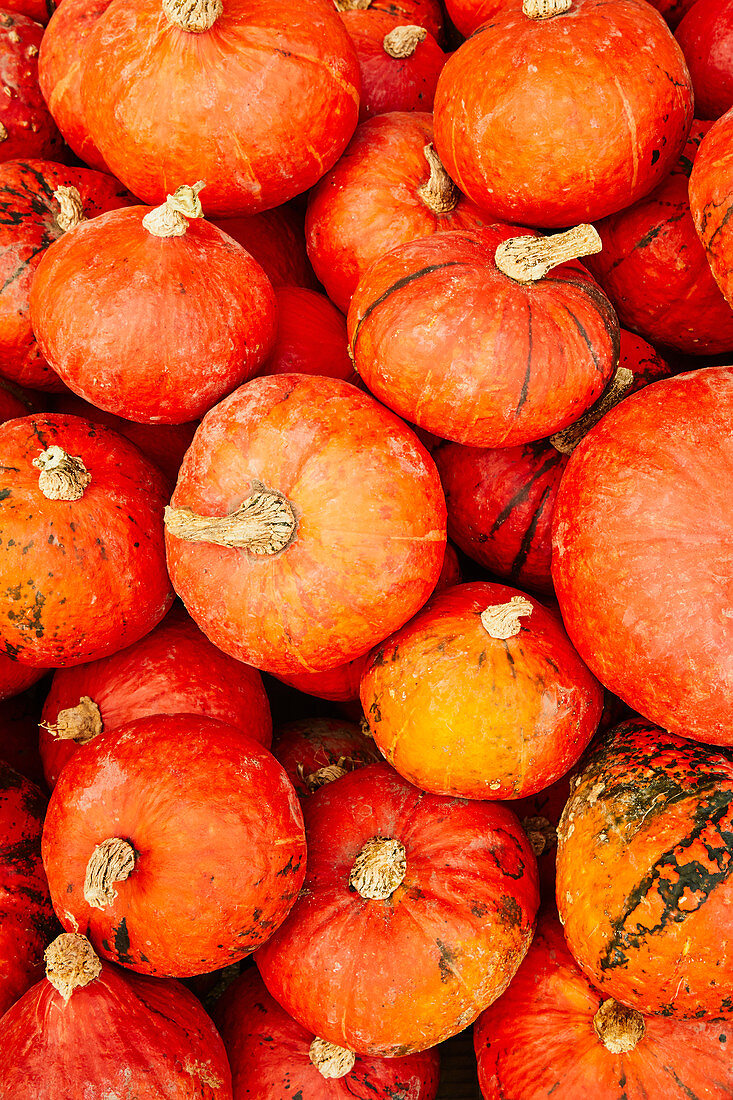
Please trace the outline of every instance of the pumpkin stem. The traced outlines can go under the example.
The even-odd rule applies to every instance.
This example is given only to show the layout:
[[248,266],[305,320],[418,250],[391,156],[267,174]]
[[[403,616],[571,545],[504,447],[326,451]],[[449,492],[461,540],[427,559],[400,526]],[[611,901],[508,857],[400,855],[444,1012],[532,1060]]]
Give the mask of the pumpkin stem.
[[387,54],[391,57],[398,60],[407,58],[413,55],[418,45],[427,38],[427,29],[416,25],[397,26],[385,35],[383,42],[383,46]]
[[556,450],[564,454],[571,454],[585,436],[603,417],[612,408],[620,402],[634,381],[633,373],[629,368],[619,367],[616,371],[605,390],[598,399],[579,420],[565,429],[552,435],[549,441]]
[[593,1018],[594,1029],[605,1047],[614,1055],[632,1051],[645,1034],[645,1023],[643,1015],[637,1010],[625,1006],[610,997],[602,1003]]
[[169,22],[189,33],[202,33],[210,29],[223,12],[222,0],[162,0],[162,9]]
[[534,854],[538,857],[550,849],[557,839],[557,833],[556,829],[547,818],[540,816],[523,818],[521,824],[528,838]]
[[533,605],[529,600],[522,596],[513,596],[509,601],[503,604],[489,606],[481,614],[481,623],[491,638],[505,640],[520,633],[521,628],[520,617],[532,615]]
[[537,238],[522,236],[510,238],[498,246],[495,256],[495,264],[500,271],[515,281],[524,284],[531,284],[540,280],[554,267],[575,259],[600,252],[602,247],[600,236],[592,225],[582,224],[563,233]]
[[224,517],[201,516],[186,508],[166,507],[164,517],[165,527],[172,536],[187,541],[203,541],[231,548],[242,548],[258,555],[273,555],[287,548],[293,541],[297,532],[297,520],[291,503],[279,493],[259,486],[235,511]]
[[73,228],[85,219],[81,196],[77,188],[73,186],[61,186],[52,193],[61,208],[56,217],[56,223],[61,230],[66,232]]
[[9,135],[7,130],[5,126],[0,122],[0,143],[1,143],[8,139]]
[[372,837],[362,848],[356,857],[349,876],[349,883],[364,899],[379,900],[387,900],[401,884],[406,874],[406,851],[401,842],[393,838]]
[[172,195],[168,195],[164,204],[154,208],[142,218],[142,226],[153,235],[163,238],[183,235],[187,232],[189,219],[203,218],[203,210],[198,195],[204,185],[204,181],[198,181],[193,186],[181,185]]
[[359,10],[367,10],[370,6],[372,0],[334,0],[334,6],[338,12],[345,12]]
[[53,445],[32,460],[32,465],[41,471],[38,484],[43,495],[50,500],[76,501],[82,497],[92,478],[80,457],[67,454],[60,446]]
[[523,0],[522,10],[524,15],[529,18],[537,20],[549,19],[565,13],[571,9],[572,5],[572,0]]
[[46,975],[47,979],[60,994],[67,1004],[75,989],[88,985],[98,977],[102,969],[102,965],[91,944],[85,936],[75,933],[62,933],[45,949]]
[[322,786],[326,785],[342,777],[347,774],[347,770],[343,765],[347,763],[347,757],[339,757],[338,762],[334,764],[327,765],[310,774],[306,775],[303,765],[299,764],[297,770],[301,779],[308,789],[311,794]]
[[373,740],[373,735],[366,717],[362,717],[360,721],[360,728],[362,735],[366,738]]
[[311,1062],[319,1071],[324,1078],[335,1079],[343,1077],[353,1069],[356,1058],[355,1053],[325,1040],[318,1038],[314,1038],[309,1049],[309,1057]]
[[430,169],[430,175],[428,181],[417,189],[417,193],[425,205],[436,214],[447,213],[454,209],[457,204],[459,195],[458,191],[445,169],[432,143],[428,143],[423,150]]
[[56,723],[41,722],[40,725],[58,739],[71,740],[79,744],[85,744],[102,732],[103,726],[100,710],[96,703],[88,696],[83,696],[76,706],[59,710]]
[[113,884],[127,879],[135,866],[136,854],[132,846],[125,840],[118,838],[109,838],[96,847],[87,865],[84,884],[84,898],[90,906],[102,909],[111,904],[118,896]]

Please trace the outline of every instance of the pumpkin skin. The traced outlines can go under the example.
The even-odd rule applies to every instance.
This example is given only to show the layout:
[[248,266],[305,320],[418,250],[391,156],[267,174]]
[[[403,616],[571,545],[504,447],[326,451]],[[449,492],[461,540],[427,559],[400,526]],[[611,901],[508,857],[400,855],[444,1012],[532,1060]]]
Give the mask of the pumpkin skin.
[[[557,614],[508,586],[479,581],[453,587],[434,597],[418,615],[374,650],[362,676],[360,698],[374,741],[389,763],[406,779],[428,792],[477,799],[521,798],[534,793],[557,781],[575,764],[597,728],[603,706],[603,690],[573,650]],[[532,611],[519,621],[519,632],[507,639],[492,638],[480,618],[486,607],[504,604],[516,597],[525,597]]]
[[44,977],[0,1020],[0,1087],[18,1100],[95,1100],[126,1095],[143,1100],[232,1100],[231,1073],[221,1039],[196,997],[178,982],[168,979],[153,979],[125,971],[105,961],[100,974],[86,986],[75,988],[66,1003],[60,992]]
[[54,159],[62,152],[63,142],[39,88],[38,77],[38,53],[44,29],[32,19],[24,15],[4,10],[0,12],[0,77],[5,92],[0,103],[0,134],[5,134],[0,141],[0,159],[4,161],[30,157]]
[[86,696],[99,708],[103,733],[108,733],[137,719],[162,714],[189,713],[214,718],[236,728],[268,749],[272,738],[272,723],[269,704],[260,675],[256,670],[228,657],[211,644],[181,608],[176,606],[156,629],[129,648],[99,661],[56,672],[44,706],[39,741],[47,784],[52,790],[63,767],[77,752],[85,750],[92,729],[86,728],[73,739],[61,739],[49,727],[57,727],[60,710],[77,707]]
[[84,118],[80,90],[85,45],[100,16],[109,6],[110,0],[64,0],[63,6],[55,11],[43,36],[38,59],[38,73],[40,89],[51,113],[66,142],[77,156],[88,166],[101,172],[109,172],[106,162],[90,137]]
[[275,288],[286,285],[317,289],[319,285],[307,256],[304,233],[303,218],[292,206],[286,205],[245,217],[209,220],[242,245],[261,266]]
[[[529,944],[538,902],[536,858],[512,813],[500,805],[430,796],[407,783],[384,763],[362,768],[319,790],[303,803],[308,843],[308,865],[304,889],[283,926],[255,956],[267,988],[283,1008],[315,1035],[358,1053],[394,1057],[425,1049],[460,1031],[506,988]],[[387,900],[367,900],[348,884],[352,865],[366,842],[375,837],[398,839],[406,849],[406,878]]]
[[619,363],[619,325],[609,301],[578,264],[563,264],[529,287],[514,281],[497,268],[494,258],[499,243],[520,235],[513,227],[496,225],[479,231],[443,233],[397,247],[369,266],[352,299],[347,319],[350,347],[358,373],[374,395],[403,417],[442,437],[471,446],[501,447],[534,441],[574,423],[599,396]]
[[193,618],[214,644],[228,654],[275,675],[327,670],[363,654],[388,632],[405,622],[426,601],[440,574],[445,548],[445,504],[435,465],[410,430],[374,400],[343,380],[295,374],[258,378],[229,396],[204,418],[181,468],[171,504],[205,516],[228,516],[262,486],[292,501],[297,521],[294,541],[274,556],[206,542],[187,542],[171,533],[169,509],[166,539],[169,567],[174,586]]
[[53,0],[5,0],[4,5],[4,10],[21,14],[43,25],[47,23],[54,10],[55,6]]
[[[239,730],[211,718],[178,713],[141,718],[93,740],[66,765],[54,789],[44,827],[42,850],[54,907],[64,927],[87,935],[100,955],[142,973],[184,976],[204,973],[242,959],[260,945],[284,919],[304,879],[305,840],[298,800],[283,770],[267,750]],[[135,866],[126,881],[115,883],[116,898],[102,909],[87,904],[83,891],[87,865],[97,845],[112,837],[127,839],[137,854]]]
[[658,10],[663,16],[669,25],[673,28],[677,27],[680,21],[698,0],[650,0],[652,6]]
[[232,1070],[234,1100],[250,1097],[260,1100],[281,1100],[285,1092],[306,1097],[310,1100],[347,1100],[354,1097],[369,1097],[373,1100],[434,1100],[437,1094],[440,1064],[438,1051],[434,1049],[396,1059],[359,1057],[350,1073],[336,1079],[326,1079],[310,1060],[309,1051],[314,1036],[287,1014],[269,994],[257,970],[251,969],[238,977],[216,1004],[214,1018],[225,1045]]
[[713,278],[704,250],[695,231],[688,193],[689,177],[701,142],[710,128],[710,123],[695,121],[683,153],[671,173],[652,193],[624,211],[598,222],[596,226],[603,243],[602,251],[585,262],[612,301],[622,323],[651,340],[691,355],[714,355],[733,349],[733,313]]
[[9,387],[7,383],[3,384],[3,380],[0,380],[0,423],[26,415],[33,410],[32,406],[30,402],[26,403],[19,395],[21,391],[15,392]]
[[366,121],[358,127],[346,151],[334,169],[325,175],[310,194],[305,226],[308,253],[315,271],[333,302],[345,313],[359,281],[370,264],[392,248],[407,241],[445,231],[480,227],[492,221],[477,207],[458,194],[456,207],[442,213],[429,207],[417,191],[430,179],[430,166],[423,151],[433,138],[432,116],[422,112],[393,112]]
[[21,664],[5,655],[5,653],[0,653],[0,700],[5,700],[21,693],[42,678],[49,669],[43,667],[33,667]]
[[113,0],[87,41],[81,87],[83,110],[91,136],[111,170],[143,201],[154,206],[183,181],[207,180],[207,211],[218,216],[244,215],[275,207],[312,186],[336,162],[352,134],[357,121],[360,85],[358,63],[348,35],[327,0],[231,0],[210,29],[194,35],[170,23],[162,12],[160,0],[138,0],[133,4]]
[[596,991],[578,968],[565,943],[561,927],[553,911],[541,915],[533,942],[512,984],[502,998],[484,1012],[474,1025],[474,1040],[483,1099],[546,1100],[552,1089],[565,1100],[581,1100],[590,1095],[599,1100],[642,1100],[663,1095],[672,1100],[690,1100],[691,1096],[725,1100],[733,1089],[733,1075],[728,1057],[729,1030],[723,1022],[703,1020],[684,1022],[659,1016],[645,1016],[643,1035],[634,1049],[614,1053],[608,1049],[594,1029],[593,1020],[605,998]]
[[686,741],[638,718],[612,729],[590,758],[569,799],[558,829],[557,902],[568,946],[586,975],[602,992],[639,1011],[682,1019],[732,1016],[731,975],[733,968],[731,842],[733,810],[733,763],[713,748]]
[[436,148],[451,177],[466,195],[499,220],[540,227],[563,227],[595,220],[620,210],[646,194],[667,175],[683,148],[693,117],[692,87],[682,52],[659,15],[643,0],[575,0],[564,15],[535,20],[522,14],[521,0],[509,0],[448,61],[439,78],[434,109]]
[[339,777],[322,773],[336,764],[346,773],[368,764],[380,762],[382,758],[372,740],[364,735],[354,723],[337,719],[305,719],[288,723],[276,730],[272,748],[273,754],[284,768],[299,798],[307,798],[326,783]]
[[151,210],[140,206],[107,213],[77,226],[49,247],[36,270],[30,294],[31,322],[42,353],[66,384],[84,399],[129,421],[181,423],[200,417],[223,396],[252,376],[261,367],[275,342],[277,309],[273,289],[261,268],[241,246],[203,219],[190,220],[183,235],[165,238],[147,230],[142,223]]
[[53,193],[61,186],[73,186],[80,192],[86,218],[92,218],[105,211],[129,204],[129,198],[119,182],[110,176],[80,168],[67,167],[40,160],[0,163],[0,317],[0,373],[18,383],[38,389],[59,392],[65,389],[64,384],[42,358],[34,337],[29,316],[29,302],[31,282],[42,254],[63,232],[56,220],[61,208]]
[[[162,517],[167,488],[162,475],[137,448],[115,433],[83,419],[47,413],[10,421],[0,427],[0,516],[4,533],[0,559],[0,637],[3,653],[22,663],[58,667],[80,663],[116,652],[149,632],[163,617],[174,599],[164,559]],[[79,500],[49,500],[39,488],[39,470],[31,463],[54,445],[69,455],[80,457],[91,479]]]
[[733,107],[733,3],[727,0],[697,0],[681,21],[675,33],[675,37],[683,51],[693,84],[696,114],[699,118],[716,120]]
[[268,375],[291,373],[314,374],[357,382],[357,377],[349,356],[345,318],[325,295],[299,286],[282,286],[275,290],[278,319],[277,335],[274,346],[261,373]]
[[463,36],[467,38],[480,26],[491,18],[505,6],[505,0],[446,0],[446,9],[454,25]]
[[353,11],[367,10],[372,14],[390,16],[395,23],[425,27],[437,41],[442,41],[444,29],[442,8],[439,0],[368,0],[367,4],[360,0],[334,0],[334,6],[341,16],[348,15],[344,21],[348,27],[348,18]]
[[731,148],[731,135],[733,131],[733,108],[711,126],[701,143],[689,180],[689,200],[696,231],[702,243],[715,280],[729,305],[733,304],[733,280],[730,257],[733,252],[733,240],[728,224],[733,201],[733,187],[731,183],[731,166],[733,159]]
[[571,456],[557,494],[553,523],[553,580],[566,629],[582,658],[602,683],[636,711],[674,733],[716,744],[733,744],[733,621],[726,614],[733,598],[733,544],[730,528],[733,502],[733,439],[729,430],[733,407],[733,368],[710,367],[657,382],[622,402],[601,420]]
[[47,801],[37,786],[0,759],[0,1014],[4,1012],[43,975],[43,950],[57,927],[41,857],[41,837]]

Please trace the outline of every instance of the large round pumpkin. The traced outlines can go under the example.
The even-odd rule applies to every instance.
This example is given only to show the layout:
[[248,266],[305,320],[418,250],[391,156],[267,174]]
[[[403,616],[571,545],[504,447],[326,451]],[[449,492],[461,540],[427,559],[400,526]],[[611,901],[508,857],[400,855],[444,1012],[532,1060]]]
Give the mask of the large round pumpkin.
[[669,1100],[688,1100],[692,1097],[727,1100],[733,1092],[733,1070],[729,1056],[730,1028],[727,1022],[711,1020],[680,1021],[660,1015],[645,1015],[601,994],[588,982],[568,950],[556,915],[548,910],[540,919],[532,944],[508,991],[479,1017],[473,1030],[481,1091],[485,1100],[544,1100],[551,1095],[566,1100],[621,1100],[648,1100],[663,1096]]
[[206,180],[208,211],[220,215],[248,214],[274,207],[308,189],[337,161],[357,123],[360,83],[358,62],[345,28],[327,0],[234,0],[180,4],[172,0],[113,0],[87,41],[81,87],[83,111],[92,138],[113,173],[143,201],[152,205],[165,201],[165,194],[186,181]]
[[566,628],[580,655],[603,684],[641,714],[673,732],[712,743],[733,744],[733,433],[733,367],[711,367],[656,382],[612,409],[573,452],[558,490],[553,523],[553,580]]
[[207,1014],[191,992],[177,982],[138,976],[99,959],[84,936],[72,933],[59,936],[46,950],[46,975],[0,1021],[0,1091],[16,1100],[85,1100],[128,1096],[143,1100],[232,1100],[231,1073],[222,1041]]
[[163,510],[168,488],[162,475],[136,447],[116,433],[77,417],[49,414],[15,419],[0,427],[0,519],[4,535],[0,551],[0,644],[6,654],[24,663],[57,667],[80,663],[113,653],[144,636],[162,619],[174,599],[165,564],[163,541]]
[[704,247],[712,273],[729,305],[733,305],[733,231],[730,218],[733,207],[733,141],[733,108],[714,123],[703,139],[690,176],[689,185],[690,206],[696,230]]
[[139,718],[163,714],[190,713],[216,718],[238,729],[266,747],[270,746],[272,727],[269,703],[258,671],[227,656],[210,643],[181,608],[176,606],[156,629],[135,644],[107,658],[56,672],[44,705],[40,730],[40,747],[48,787],[53,788],[63,767],[73,756],[101,734],[108,733]]
[[432,1046],[463,1029],[506,988],[529,944],[538,902],[537,870],[533,852],[514,815],[502,806],[425,794],[405,781],[384,763],[363,767],[320,789],[303,803],[309,849],[305,887],[284,925],[255,956],[269,993],[296,1019],[321,1038],[361,1054],[404,1055]]
[[609,732],[576,782],[558,828],[557,903],[569,947],[587,976],[602,992],[639,1011],[685,1019],[733,1016],[733,764],[725,754],[670,734],[640,719],[634,719]]
[[224,652],[275,674],[332,668],[364,653],[418,610],[429,596],[441,570],[445,544],[445,505],[435,465],[410,430],[393,415],[346,381],[313,376],[286,374],[255,379],[225,399],[205,417],[185,458],[166,518],[168,562],[175,588],[203,632]]
[[598,726],[603,704],[603,692],[569,643],[558,616],[535,600],[503,585],[479,581],[450,588],[431,599],[429,605],[373,652],[362,676],[360,697],[373,737],[384,757],[409,781],[433,793],[480,799],[520,798],[550,786],[575,764]]
[[234,240],[203,219],[198,185],[178,187],[159,208],[134,207],[111,212],[81,223],[47,249],[33,279],[30,304],[33,329],[45,359],[73,391],[102,409],[133,421],[182,423],[204,415],[219,399],[252,376],[262,366],[274,343],[276,331],[276,304],[272,287],[259,265]]
[[299,891],[304,875],[305,841],[299,804],[284,770],[264,748],[242,732],[212,718],[181,714],[141,718],[94,740],[65,766],[52,795],[43,832],[43,856],[54,906],[65,929],[86,933],[101,955],[143,973],[182,976],[200,974],[242,959],[265,941],[285,917]]
[[692,121],[693,92],[682,52],[662,19],[645,0],[528,0],[509,0],[451,56],[439,78],[434,107],[436,148],[449,174],[466,195],[500,220],[534,226],[559,227],[592,221],[626,207],[664,179],[681,152]]

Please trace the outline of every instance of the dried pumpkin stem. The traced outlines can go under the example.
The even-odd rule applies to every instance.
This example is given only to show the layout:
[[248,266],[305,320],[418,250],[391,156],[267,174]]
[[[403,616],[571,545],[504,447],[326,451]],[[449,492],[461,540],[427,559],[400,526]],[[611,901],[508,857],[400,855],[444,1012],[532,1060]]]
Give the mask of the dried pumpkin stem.
[[371,900],[387,900],[401,884],[406,874],[406,851],[401,842],[395,838],[373,837],[365,844],[356,857],[349,876],[349,883],[363,898]]
[[287,548],[295,538],[297,531],[297,520],[291,503],[283,496],[271,490],[259,488],[228,516],[220,517],[201,516],[186,508],[166,507],[164,519],[166,528],[171,535],[185,541],[203,541],[231,548],[242,548],[258,555],[273,555]]
[[0,143],[1,143],[8,139],[9,135],[7,130],[5,126],[0,122]]
[[75,186],[61,186],[52,193],[61,208],[56,217],[56,223],[62,231],[67,232],[73,228],[85,219],[83,204],[80,193]]
[[204,185],[204,181],[198,181],[191,186],[185,184],[175,190],[173,195],[168,195],[164,204],[154,208],[142,218],[142,226],[153,235],[163,238],[185,235],[188,229],[189,220],[203,218],[203,211],[198,195]]
[[528,838],[534,854],[538,857],[551,848],[557,841],[557,832],[555,827],[547,818],[540,816],[522,818],[521,825]]
[[311,1062],[319,1071],[324,1078],[333,1079],[344,1077],[353,1069],[356,1058],[355,1053],[337,1045],[316,1037],[312,1042],[309,1049],[309,1057]]
[[74,990],[88,985],[98,977],[102,969],[102,965],[91,944],[85,936],[75,933],[62,933],[49,945],[44,954],[46,965],[46,977],[67,1004]]
[[210,29],[223,12],[223,5],[222,0],[162,0],[162,9],[168,21],[183,30],[190,33],[202,33]]
[[605,1047],[613,1054],[628,1053],[634,1049],[645,1033],[645,1023],[643,1015],[638,1011],[623,1005],[610,997],[602,1003],[593,1018],[594,1029]]
[[113,883],[126,880],[135,867],[136,855],[134,848],[125,840],[118,838],[111,838],[104,841],[96,847],[87,865],[83,890],[85,899],[90,906],[103,909],[114,901],[118,895]]
[[428,181],[417,189],[417,193],[425,205],[436,214],[447,213],[454,209],[458,201],[459,193],[453,182],[446,171],[432,143],[427,143],[423,151],[430,170],[430,175]]
[[348,762],[346,757],[339,757],[338,762],[327,765],[319,769],[312,773],[306,775],[305,770],[302,764],[298,765],[298,774],[311,794],[321,787],[335,781],[347,774],[347,770],[343,765]]
[[524,15],[529,18],[539,20],[548,19],[565,13],[571,9],[572,5],[572,0],[523,0],[522,10]]
[[102,732],[103,726],[100,710],[96,703],[88,696],[83,696],[76,706],[62,709],[58,713],[56,723],[41,722],[40,725],[58,739],[71,740],[81,745],[87,743]]
[[530,284],[539,281],[554,267],[575,259],[600,252],[602,247],[600,236],[592,225],[582,224],[565,232],[547,237],[536,237],[522,236],[510,238],[498,246],[495,256],[495,264],[500,271],[515,281],[524,284]]
[[91,481],[91,477],[80,457],[67,454],[61,447],[53,445],[32,460],[32,465],[41,471],[39,477],[39,488],[45,497],[50,500],[76,501],[81,498]]
[[338,12],[344,12],[360,10],[367,10],[370,6],[372,0],[334,0],[334,6]]
[[513,596],[510,600],[503,604],[489,606],[481,614],[481,623],[491,638],[501,640],[505,640],[520,633],[521,627],[520,618],[531,615],[534,606],[529,600],[521,596]]
[[619,367],[616,371],[603,394],[579,420],[565,429],[552,435],[549,441],[556,450],[564,454],[571,454],[584,437],[603,417],[612,408],[620,402],[633,383],[634,379],[633,373],[629,368]]
[[422,43],[427,37],[427,29],[416,25],[397,26],[384,36],[383,45],[385,52],[394,59],[399,60],[411,57],[414,53],[418,45]]

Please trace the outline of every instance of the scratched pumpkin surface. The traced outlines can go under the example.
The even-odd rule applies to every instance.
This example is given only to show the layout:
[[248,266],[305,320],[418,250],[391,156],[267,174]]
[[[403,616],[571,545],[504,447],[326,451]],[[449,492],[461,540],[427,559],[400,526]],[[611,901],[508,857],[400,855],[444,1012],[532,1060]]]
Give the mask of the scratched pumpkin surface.
[[612,730],[590,759],[567,804],[558,830],[557,901],[568,945],[588,977],[603,992],[640,1011],[684,1018],[733,1015],[733,762],[717,750],[676,737],[642,719],[634,719]]

